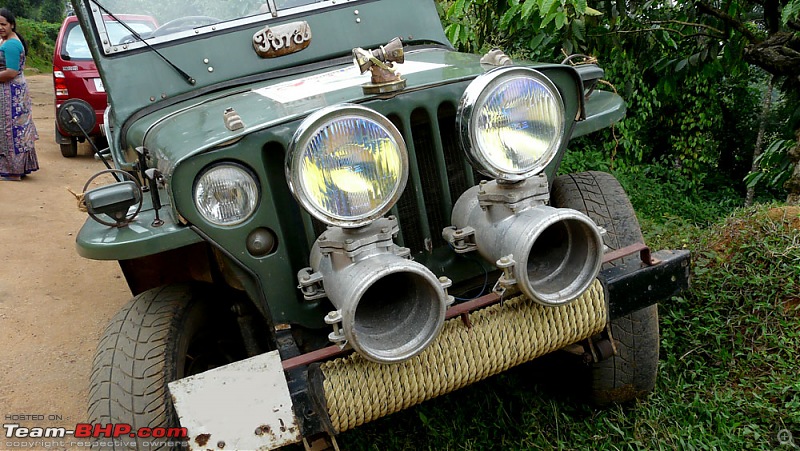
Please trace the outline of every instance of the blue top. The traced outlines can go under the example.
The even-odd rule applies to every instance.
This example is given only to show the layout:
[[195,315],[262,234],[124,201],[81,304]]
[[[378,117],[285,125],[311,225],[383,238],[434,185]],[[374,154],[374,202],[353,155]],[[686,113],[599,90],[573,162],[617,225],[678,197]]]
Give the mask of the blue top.
[[0,47],[0,51],[5,53],[6,68],[15,70],[16,71],[20,71],[20,64],[21,56],[24,50],[24,48],[20,40],[16,39],[7,39]]

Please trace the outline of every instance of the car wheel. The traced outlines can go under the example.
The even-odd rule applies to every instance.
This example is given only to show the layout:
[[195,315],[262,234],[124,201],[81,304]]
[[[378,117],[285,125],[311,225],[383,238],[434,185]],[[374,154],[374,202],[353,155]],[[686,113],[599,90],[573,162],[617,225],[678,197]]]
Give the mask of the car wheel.
[[[213,301],[213,289],[206,285],[170,285],[143,292],[135,297],[115,315],[102,336],[95,355],[90,383],[88,412],[90,424],[129,424],[135,429],[143,427],[177,427],[179,424],[167,386],[169,382],[241,359],[246,357],[234,316]],[[124,437],[116,440],[108,439],[105,443],[114,445],[109,449],[170,449],[168,439],[175,445],[175,438],[163,439]]]
[[[592,401],[600,405],[624,402],[643,397],[654,389],[658,366],[659,344],[658,305],[652,305],[611,321],[610,328],[616,342],[617,354],[610,358],[591,365],[590,370],[591,383],[590,394]],[[585,172],[560,176],[554,180],[551,192],[552,206],[570,208],[583,212],[607,231],[603,242],[613,250],[643,241],[641,230],[633,208],[623,188],[612,175],[601,172]],[[636,254],[625,259],[639,259]]]
[[71,138],[69,142],[65,144],[60,142],[60,148],[62,156],[67,158],[71,158],[76,156],[78,151],[78,143],[75,138]]

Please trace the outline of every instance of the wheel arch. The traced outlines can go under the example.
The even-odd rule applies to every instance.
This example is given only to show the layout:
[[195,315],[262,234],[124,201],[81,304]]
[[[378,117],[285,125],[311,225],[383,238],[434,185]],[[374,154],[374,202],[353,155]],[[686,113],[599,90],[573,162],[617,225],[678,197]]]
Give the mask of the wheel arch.
[[219,272],[211,259],[211,248],[206,242],[201,242],[182,247],[131,259],[119,260],[119,264],[130,290],[133,295],[138,295],[150,289],[166,285],[193,282],[215,283],[220,277],[214,273]]

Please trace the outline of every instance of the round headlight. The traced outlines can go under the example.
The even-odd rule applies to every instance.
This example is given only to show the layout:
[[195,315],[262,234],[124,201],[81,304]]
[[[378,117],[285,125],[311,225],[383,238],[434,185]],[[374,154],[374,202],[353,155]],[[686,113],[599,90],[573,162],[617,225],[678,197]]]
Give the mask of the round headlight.
[[322,109],[306,118],[295,133],[287,155],[286,174],[290,188],[298,200],[308,212],[325,223],[345,227],[359,227],[367,224],[389,211],[403,192],[408,176],[408,156],[404,141],[398,130],[387,118],[372,110],[356,105],[345,104]]
[[565,135],[565,109],[561,96],[553,83],[538,71],[528,68],[510,67],[493,70],[476,78],[467,88],[460,102],[457,118],[462,145],[477,170],[488,176],[509,181],[519,181],[541,172],[557,154]]
[[250,171],[239,165],[230,163],[223,163],[212,166],[203,172],[197,180],[194,189],[194,199],[196,207],[204,218],[215,225],[228,226],[240,224],[249,218],[255,211],[259,201],[260,194],[257,181]]

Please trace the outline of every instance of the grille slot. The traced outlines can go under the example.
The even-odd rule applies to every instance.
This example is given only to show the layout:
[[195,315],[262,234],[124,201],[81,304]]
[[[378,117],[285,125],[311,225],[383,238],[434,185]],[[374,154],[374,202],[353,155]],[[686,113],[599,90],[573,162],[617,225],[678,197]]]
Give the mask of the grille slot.
[[402,245],[410,248],[413,254],[423,253],[447,244],[441,237],[442,229],[450,225],[450,214],[454,203],[463,192],[479,180],[479,176],[472,168],[458,144],[455,120],[457,111],[451,103],[444,103],[435,109],[421,108],[414,110],[408,118],[401,118],[396,115],[390,115],[389,119],[400,129],[407,141],[411,162],[416,161],[416,167],[412,164],[408,185],[396,208],[401,229]]

